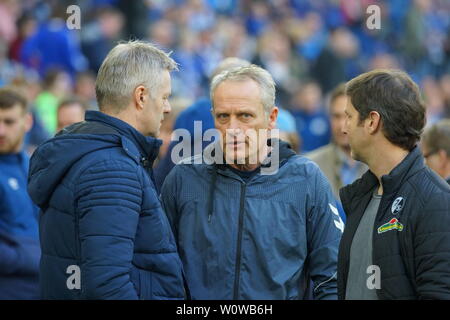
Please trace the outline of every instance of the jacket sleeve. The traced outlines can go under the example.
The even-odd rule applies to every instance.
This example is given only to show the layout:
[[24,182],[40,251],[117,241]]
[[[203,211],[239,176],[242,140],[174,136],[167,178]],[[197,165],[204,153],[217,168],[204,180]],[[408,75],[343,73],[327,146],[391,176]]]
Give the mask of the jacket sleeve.
[[30,239],[13,236],[2,231],[0,231],[0,275],[37,275],[39,269],[40,249],[38,241]]
[[416,282],[418,295],[422,299],[450,299],[450,193],[447,191],[434,194],[427,202],[415,226],[411,229],[415,229],[413,245],[414,245],[414,259]]
[[343,231],[344,225],[337,209],[335,201],[329,184],[325,177],[317,167],[311,178],[312,194],[311,198],[313,203],[308,206],[307,231],[308,247],[307,270],[313,282],[313,293],[315,299],[337,299],[337,260],[339,243]]
[[108,160],[108,162],[101,162],[83,172],[79,177],[77,195],[77,211],[79,244],[81,261],[81,294],[84,299],[138,299],[136,290],[130,278],[134,248],[134,241],[140,213],[143,193],[141,184],[137,174],[136,168],[129,164],[121,161]]
[[178,243],[178,224],[177,222],[178,218],[178,214],[176,196],[176,171],[179,169],[176,165],[170,172],[166,178],[162,187],[161,192],[161,200],[163,208],[166,214],[171,226],[174,235],[177,243]]

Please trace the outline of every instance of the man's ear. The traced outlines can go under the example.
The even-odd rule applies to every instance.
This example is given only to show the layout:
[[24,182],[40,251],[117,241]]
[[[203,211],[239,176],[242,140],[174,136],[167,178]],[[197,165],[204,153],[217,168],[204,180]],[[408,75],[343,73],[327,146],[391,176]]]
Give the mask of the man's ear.
[[139,110],[143,110],[144,108],[144,106],[148,98],[148,89],[142,85],[140,85],[136,87],[134,91],[134,97],[133,95],[134,101],[134,106]]
[[439,159],[439,163],[443,170],[446,167],[449,160],[449,156],[447,154],[445,150],[441,149],[437,152],[437,154]]
[[277,119],[279,110],[278,107],[274,106],[270,112],[269,117],[269,124],[268,126],[270,130],[274,129],[276,126]]
[[33,117],[31,113],[32,112],[27,112],[25,115],[25,128],[26,132],[29,132],[31,129],[33,125]]
[[382,123],[381,122],[381,117],[379,113],[375,111],[371,111],[365,121],[367,129],[370,134],[374,134],[380,130],[381,128]]

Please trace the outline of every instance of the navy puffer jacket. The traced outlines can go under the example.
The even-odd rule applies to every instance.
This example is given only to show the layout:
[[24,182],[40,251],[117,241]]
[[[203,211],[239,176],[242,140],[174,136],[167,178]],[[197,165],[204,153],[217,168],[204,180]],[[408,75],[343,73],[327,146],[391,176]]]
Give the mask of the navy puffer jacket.
[[[40,269],[41,292],[43,299],[183,299],[185,294],[183,283],[182,265],[177,252],[174,238],[151,179],[151,165],[158,152],[161,141],[153,138],[147,138],[123,121],[99,112],[89,111],[86,115],[86,121],[70,126],[61,133],[38,148],[31,158],[28,190],[34,202],[41,208],[39,225],[42,254]],[[76,278],[78,269],[80,277]]]

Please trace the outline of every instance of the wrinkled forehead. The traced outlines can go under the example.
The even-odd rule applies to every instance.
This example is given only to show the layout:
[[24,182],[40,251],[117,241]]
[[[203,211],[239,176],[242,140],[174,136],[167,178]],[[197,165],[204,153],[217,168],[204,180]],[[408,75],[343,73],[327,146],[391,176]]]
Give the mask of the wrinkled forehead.
[[263,110],[263,106],[260,85],[251,79],[246,79],[244,80],[226,80],[218,85],[215,89],[212,103],[214,109],[243,109],[248,108],[258,110]]

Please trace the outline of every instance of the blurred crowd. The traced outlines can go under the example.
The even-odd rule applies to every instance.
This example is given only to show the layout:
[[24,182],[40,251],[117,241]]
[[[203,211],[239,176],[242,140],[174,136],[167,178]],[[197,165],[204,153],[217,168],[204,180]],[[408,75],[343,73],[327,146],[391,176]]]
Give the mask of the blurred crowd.
[[[237,57],[262,66],[271,73],[277,83],[277,105],[288,111],[289,130],[296,130],[298,137],[297,152],[309,152],[330,142],[331,128],[326,106],[329,95],[333,88],[361,73],[376,68],[399,68],[407,71],[422,88],[427,107],[428,125],[450,115],[450,2],[446,0],[398,0],[394,1],[350,0],[156,0],[70,0],[54,1],[24,0],[0,0],[0,86],[11,84],[23,89],[31,103],[35,123],[27,138],[28,150],[32,151],[34,147],[55,134],[61,126],[58,122],[58,106],[72,104],[84,109],[96,109],[95,92],[95,76],[105,56],[118,41],[132,39],[147,40],[168,51],[180,66],[180,72],[173,72],[172,95],[171,99],[173,114],[167,118],[162,130],[163,140],[169,140],[172,127],[178,113],[199,99],[208,95],[210,76],[220,61],[227,57]],[[372,3],[381,8],[381,29],[370,30],[365,23],[370,14],[365,10]],[[73,4],[79,5],[81,15],[80,29],[69,30],[65,22],[71,14],[66,9]],[[81,114],[73,108],[66,108],[75,121]]]

